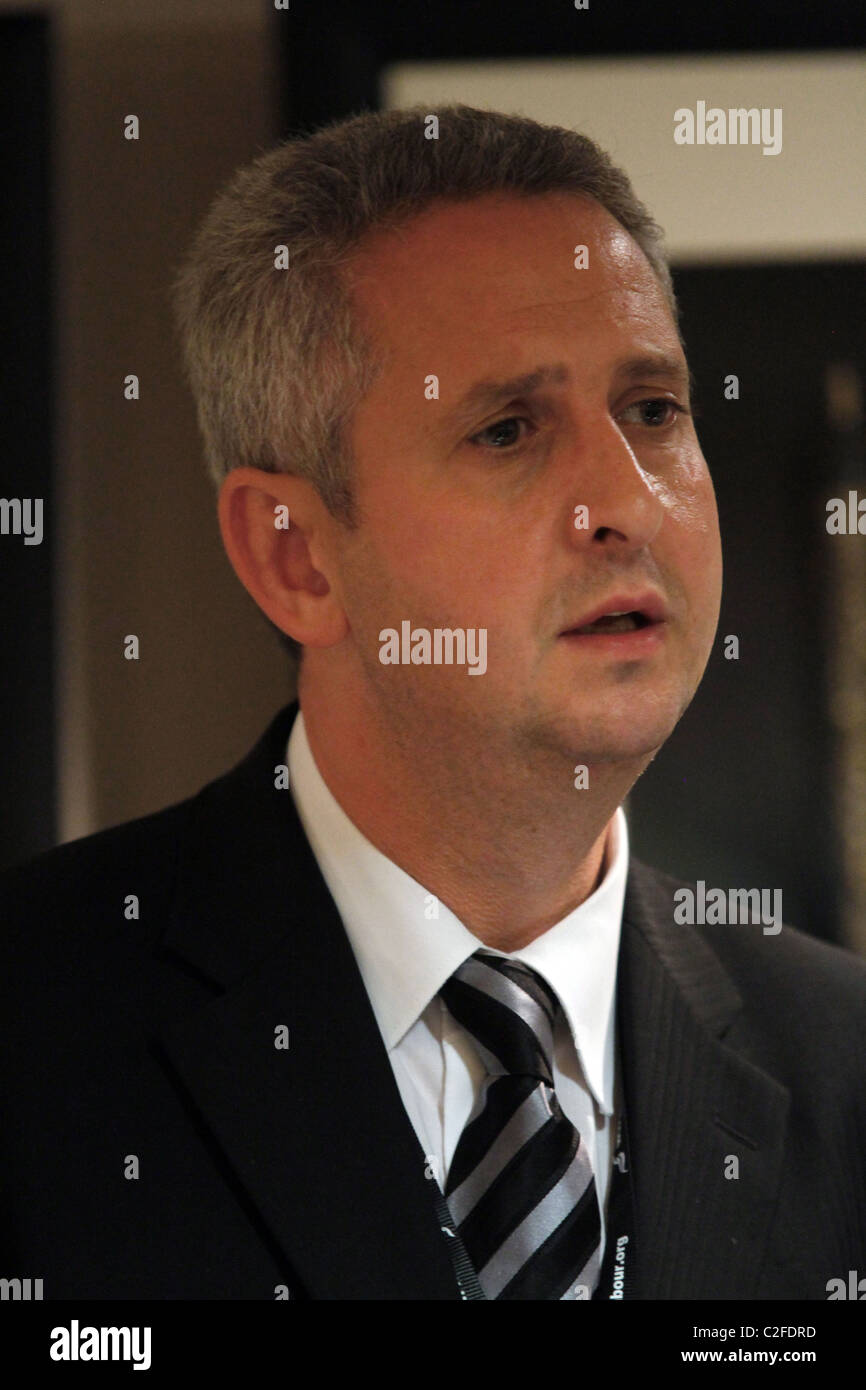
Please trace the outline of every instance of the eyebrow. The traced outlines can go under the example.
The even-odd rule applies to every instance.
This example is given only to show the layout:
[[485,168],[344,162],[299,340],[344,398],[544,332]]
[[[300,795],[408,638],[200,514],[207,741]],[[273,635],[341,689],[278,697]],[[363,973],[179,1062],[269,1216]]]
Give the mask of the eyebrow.
[[[448,425],[452,428],[470,424],[473,420],[518,396],[528,396],[547,386],[564,385],[570,379],[570,371],[566,364],[559,363],[540,367],[518,377],[501,380],[487,379],[474,383],[448,414]],[[674,379],[690,394],[694,393],[696,385],[694,374],[680,359],[661,352],[630,357],[615,364],[614,370],[617,375],[630,379]]]

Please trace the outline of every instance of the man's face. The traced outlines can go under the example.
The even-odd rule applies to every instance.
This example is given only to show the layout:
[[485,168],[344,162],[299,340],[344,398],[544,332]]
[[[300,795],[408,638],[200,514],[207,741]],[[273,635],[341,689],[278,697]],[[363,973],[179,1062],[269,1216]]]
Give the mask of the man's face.
[[[649,756],[665,741],[694,695],[708,658],[720,610],[721,556],[714,492],[690,416],[686,362],[663,294],[643,254],[622,227],[594,200],[568,195],[523,198],[491,195],[462,204],[438,204],[396,231],[373,236],[352,262],[350,284],[361,319],[388,356],[385,369],[356,412],[351,434],[361,526],[356,533],[340,533],[340,591],[369,692],[393,730],[418,751],[439,734],[457,748],[519,755],[540,748],[585,762]],[[405,619],[415,628],[487,629],[487,673],[471,677],[466,666],[384,665],[379,661],[381,628],[399,629]],[[567,637],[564,633],[616,595],[631,597],[648,591],[660,596],[667,616],[651,640]],[[538,373],[545,379],[518,389],[466,399],[478,383],[505,382]],[[669,359],[654,372],[628,363],[646,357]],[[588,268],[574,268],[577,245],[589,247]],[[576,507],[587,507],[587,528],[575,527]],[[424,394],[430,376],[438,378],[438,400]]]

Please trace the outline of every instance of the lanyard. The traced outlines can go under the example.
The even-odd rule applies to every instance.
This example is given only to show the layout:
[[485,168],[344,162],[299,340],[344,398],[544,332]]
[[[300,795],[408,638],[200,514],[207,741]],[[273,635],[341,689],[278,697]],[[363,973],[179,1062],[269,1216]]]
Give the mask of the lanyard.
[[[614,1160],[608,1195],[605,1252],[593,1301],[634,1298],[635,1270],[635,1208],[632,1172],[625,1107],[622,1103],[617,1121]],[[485,1296],[438,1184],[434,1179],[433,1184],[437,1218],[447,1243],[461,1297],[465,1300],[486,1300]]]
[[615,1150],[607,1207],[605,1252],[597,1286],[593,1296],[593,1301],[630,1299],[634,1297],[635,1277],[635,1206],[633,1180],[626,1114],[623,1103],[617,1120]]
[[445,1199],[437,1183],[434,1179],[433,1184],[437,1218],[447,1243],[461,1297],[465,1300],[486,1300],[486,1296],[481,1286],[455,1225]]

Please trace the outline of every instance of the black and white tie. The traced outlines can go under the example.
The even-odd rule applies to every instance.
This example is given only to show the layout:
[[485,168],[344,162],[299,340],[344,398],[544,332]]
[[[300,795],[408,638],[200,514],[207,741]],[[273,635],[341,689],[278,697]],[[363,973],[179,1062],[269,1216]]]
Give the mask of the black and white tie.
[[452,1015],[472,1035],[489,1075],[484,1079],[483,1107],[462,1131],[448,1174],[444,1196],[485,1295],[490,1299],[589,1299],[597,1283],[600,1260],[600,1223],[595,1180],[586,1145],[561,1109],[553,1087],[552,1068],[554,1024],[560,1001],[543,979],[527,966],[480,949],[464,962],[439,992]]

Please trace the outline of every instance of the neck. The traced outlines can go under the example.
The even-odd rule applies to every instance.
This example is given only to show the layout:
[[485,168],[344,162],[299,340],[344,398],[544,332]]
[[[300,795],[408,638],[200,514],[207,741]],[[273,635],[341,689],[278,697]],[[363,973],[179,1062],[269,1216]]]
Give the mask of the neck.
[[352,716],[351,723],[324,702],[308,700],[302,704],[308,742],[321,776],[343,810],[372,844],[441,901],[483,943],[509,953],[529,944],[587,899],[602,879],[614,813],[645,765],[603,763],[590,767],[588,788],[575,791],[565,758],[555,767],[528,767],[524,759],[504,757],[491,748],[455,749],[427,739],[419,751],[379,725],[375,718]]

